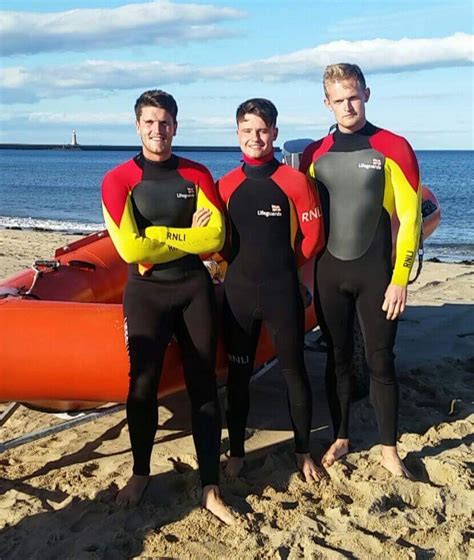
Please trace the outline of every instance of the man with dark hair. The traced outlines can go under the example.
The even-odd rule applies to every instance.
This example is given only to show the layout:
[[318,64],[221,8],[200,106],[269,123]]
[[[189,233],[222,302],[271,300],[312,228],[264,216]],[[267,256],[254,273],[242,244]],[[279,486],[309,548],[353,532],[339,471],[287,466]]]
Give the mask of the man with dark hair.
[[224,319],[224,331],[229,363],[226,403],[226,409],[230,443],[230,457],[226,466],[226,474],[232,478],[238,475],[244,464],[244,443],[249,404],[249,383],[262,321],[266,322],[274,338],[280,369],[287,383],[290,414],[294,433],[297,465],[306,481],[319,480],[320,472],[309,454],[309,442],[312,414],[312,394],[304,362],[304,307],[300,291],[297,269],[323,246],[323,238],[318,197],[307,178],[301,173],[275,160],[273,145],[278,133],[276,126],[277,109],[269,100],[256,98],[242,103],[237,110],[237,132],[244,163],[220,179],[218,183],[219,193],[227,208],[229,227],[228,244],[229,264],[225,280]]
[[267,126],[276,129],[278,112],[274,104],[269,100],[262,98],[254,98],[243,102],[238,107],[236,111],[236,119],[237,123],[244,121],[247,115],[255,115],[263,119]]
[[[316,264],[315,276],[317,316],[328,343],[328,361],[326,373],[326,385],[334,429],[335,440],[322,459],[323,466],[329,467],[349,451],[349,417],[351,394],[351,365],[353,349],[353,319],[357,312],[364,338],[366,358],[370,373],[370,396],[377,417],[382,447],[382,463],[392,474],[411,478],[411,474],[400,459],[396,446],[398,417],[398,388],[395,374],[393,349],[396,335],[398,317],[404,310],[407,297],[407,284],[419,242],[421,222],[421,186],[416,156],[405,139],[366,121],[365,106],[371,95],[362,72],[357,65],[342,63],[326,67],[324,75],[325,104],[334,114],[337,124],[335,132],[310,145],[303,155],[300,169],[308,174],[318,186],[325,220],[327,245]],[[391,217],[396,213],[400,223],[396,244],[396,260],[392,267]]]
[[134,505],[138,503],[149,481],[150,460],[158,419],[157,395],[165,351],[174,333],[181,350],[185,378],[192,409],[192,428],[203,489],[202,505],[227,524],[233,521],[232,515],[219,495],[219,466],[221,426],[215,375],[216,343],[216,303],[212,282],[198,255],[222,249],[225,233],[223,217],[212,177],[204,166],[172,154],[172,142],[177,129],[177,106],[172,96],[159,90],[142,93],[135,106],[137,130],[142,142],[142,153],[105,174],[102,187],[103,211],[107,228],[118,253],[129,265],[129,277],[124,296],[125,333],[130,362],[130,383],[127,404],[127,415],[133,458],[133,475],[116,499],[119,504]]
[[172,95],[162,90],[150,90],[141,94],[137,99],[134,108],[137,123],[139,120],[144,107],[155,107],[165,109],[172,117],[175,123],[177,122],[178,107],[176,102]]

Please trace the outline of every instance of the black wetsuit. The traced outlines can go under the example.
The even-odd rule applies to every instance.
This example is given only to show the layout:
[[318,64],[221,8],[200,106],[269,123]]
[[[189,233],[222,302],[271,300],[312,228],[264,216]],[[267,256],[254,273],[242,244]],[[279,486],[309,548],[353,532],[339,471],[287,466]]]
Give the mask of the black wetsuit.
[[[200,165],[175,156],[164,162],[150,162],[140,155],[107,173],[103,183],[103,206],[107,227],[118,252],[130,265],[129,280],[124,293],[124,309],[127,346],[130,360],[130,383],[127,404],[127,416],[134,461],[133,472],[138,475],[149,475],[150,460],[158,419],[157,395],[166,349],[174,332],[180,347],[186,384],[192,407],[192,428],[200,469],[202,485],[218,484],[221,425],[215,378],[216,336],[216,302],[211,279],[197,254],[222,248],[224,236],[223,216],[220,211],[214,184],[208,171]],[[192,217],[197,207],[207,207],[213,213],[207,228],[191,228]]]
[[312,408],[312,396],[304,361],[304,309],[299,289],[297,266],[313,255],[322,244],[319,202],[310,184],[303,174],[273,160],[259,165],[244,164],[221,179],[218,184],[220,195],[227,207],[230,224],[229,266],[225,277],[224,330],[229,363],[226,404],[231,456],[244,457],[245,430],[249,408],[249,380],[253,370],[254,359],[262,321],[266,322],[274,338],[280,368],[287,383],[290,414],[294,432],[296,453],[308,453]]
[[[413,151],[404,139],[368,123],[355,134],[344,134],[339,131],[307,147],[300,168],[316,180],[320,193],[327,239],[327,247],[316,263],[315,274],[316,295],[315,300],[317,316],[328,343],[328,363],[326,373],[326,385],[336,438],[349,438],[349,414],[351,394],[351,365],[353,350],[353,313],[357,312],[364,338],[366,357],[371,377],[370,394],[378,422],[382,444],[394,446],[397,438],[398,404],[398,388],[395,374],[393,350],[397,327],[397,320],[388,320],[382,308],[385,292],[389,284],[406,285],[416,251],[420,228],[420,194],[418,166]],[[396,210],[400,221],[396,265],[392,266],[391,216]]]

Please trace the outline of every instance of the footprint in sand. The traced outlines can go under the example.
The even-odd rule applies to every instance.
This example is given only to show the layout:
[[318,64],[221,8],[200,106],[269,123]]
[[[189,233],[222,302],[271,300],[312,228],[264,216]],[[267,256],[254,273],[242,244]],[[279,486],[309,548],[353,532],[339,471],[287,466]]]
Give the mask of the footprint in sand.
[[92,527],[100,520],[104,520],[104,513],[97,511],[86,511],[80,515],[79,519],[70,526],[70,530],[75,533],[78,533],[86,529],[90,529]]

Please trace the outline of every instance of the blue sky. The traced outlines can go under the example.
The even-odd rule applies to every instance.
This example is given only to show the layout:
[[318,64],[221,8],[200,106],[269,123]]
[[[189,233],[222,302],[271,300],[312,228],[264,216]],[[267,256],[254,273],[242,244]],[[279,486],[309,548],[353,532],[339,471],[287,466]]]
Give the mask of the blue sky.
[[366,111],[371,122],[406,136],[416,149],[473,149],[473,9],[471,0],[384,0],[250,0],[162,0],[153,2],[126,0],[2,0],[0,23],[2,64],[0,70],[0,142],[47,143],[67,143],[74,128],[81,144],[137,144],[133,121],[133,102],[143,90],[158,87],[173,93],[179,104],[177,144],[208,145],[235,145],[235,107],[246,98],[260,96],[272,99],[279,109],[280,143],[289,138],[323,136],[333,121],[328,110],[324,107],[321,80],[325,64],[337,62],[357,62],[363,69],[373,94]]

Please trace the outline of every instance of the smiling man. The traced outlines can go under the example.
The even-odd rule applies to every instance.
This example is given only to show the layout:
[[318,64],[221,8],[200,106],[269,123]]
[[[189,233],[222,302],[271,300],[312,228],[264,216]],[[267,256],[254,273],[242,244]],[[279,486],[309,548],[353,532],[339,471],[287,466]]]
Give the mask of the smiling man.
[[[393,475],[411,476],[397,453],[398,389],[394,367],[394,347],[398,318],[405,308],[409,275],[414,261],[420,236],[421,218],[421,190],[418,166],[414,152],[405,139],[366,121],[365,108],[371,94],[358,65],[342,63],[328,66],[324,74],[325,105],[333,112],[337,125],[335,132],[308,146],[303,156],[300,169],[308,174],[319,188],[326,229],[327,246],[316,263],[315,276],[317,316],[328,343],[328,361],[326,375],[326,385],[334,429],[335,440],[323,458],[323,466],[329,467],[349,451],[349,416],[351,393],[351,367],[353,348],[353,319],[357,312],[364,337],[366,357],[370,372],[370,393],[378,423],[382,446],[382,463]],[[391,217],[396,213],[400,223],[396,244],[396,260],[392,266]]]
[[245,431],[249,409],[249,383],[262,321],[266,322],[274,338],[280,369],[287,383],[290,413],[294,434],[297,466],[307,481],[319,480],[320,472],[309,453],[309,441],[312,413],[312,394],[304,362],[304,307],[300,292],[297,269],[323,247],[321,216],[318,197],[307,178],[301,173],[277,161],[274,156],[273,144],[279,134],[276,125],[277,111],[273,103],[266,99],[257,98],[245,101],[236,109],[237,133],[244,163],[219,180],[219,193],[227,209],[229,224],[228,246],[229,264],[225,279],[224,328],[229,363],[226,399],[226,409],[230,443],[230,456],[225,471],[231,478],[237,476],[243,467]]
[[181,350],[186,384],[192,406],[192,428],[203,490],[202,505],[226,523],[233,523],[233,517],[219,495],[219,463],[221,426],[215,375],[216,343],[216,304],[212,281],[198,254],[221,250],[225,235],[224,222],[213,180],[208,170],[201,165],[172,154],[172,142],[177,130],[177,106],[173,96],[160,90],[151,90],[142,94],[135,104],[136,128],[142,143],[142,153],[105,174],[102,187],[103,211],[107,228],[118,253],[129,265],[129,276],[124,295],[125,334],[130,363],[130,382],[127,403],[127,417],[133,457],[133,475],[117,497],[118,504],[135,505],[141,499],[149,480],[151,454],[158,422],[157,394],[166,349],[174,333]]

